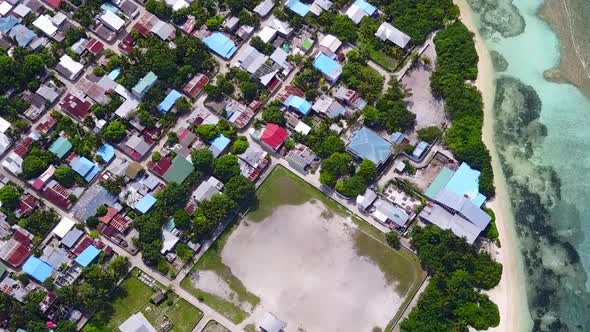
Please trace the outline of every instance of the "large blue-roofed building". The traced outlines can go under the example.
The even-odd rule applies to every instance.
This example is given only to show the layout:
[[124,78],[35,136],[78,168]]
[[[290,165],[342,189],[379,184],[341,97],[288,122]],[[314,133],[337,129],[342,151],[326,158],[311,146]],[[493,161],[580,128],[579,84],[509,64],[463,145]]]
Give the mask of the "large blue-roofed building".
[[156,203],[157,199],[150,194],[147,194],[136,204],[135,209],[143,214],[147,213],[153,206]]
[[176,101],[182,97],[182,94],[176,90],[172,89],[168,94],[162,102],[158,105],[157,110],[160,112],[165,113],[169,112],[171,108],[175,105]]
[[208,46],[208,48],[223,58],[228,59],[233,56],[237,49],[236,45],[230,38],[223,34],[219,32],[215,32],[203,39],[203,43]]
[[308,115],[312,108],[312,105],[308,101],[303,98],[296,95],[291,95],[282,103],[286,106],[295,110],[299,113],[304,116]]
[[391,150],[392,144],[372,130],[366,127],[363,127],[353,133],[348,142],[346,147],[347,151],[357,158],[371,161],[378,167],[384,164],[388,160],[391,155]]
[[83,267],[87,267],[89,265],[97,258],[101,251],[92,245],[90,245],[77,257],[76,257],[75,261]]
[[444,191],[450,192],[460,197],[468,197],[475,206],[481,207],[487,198],[479,192],[479,182],[480,172],[471,168],[468,164],[462,163],[456,171],[453,171],[447,168],[444,168],[435,179],[425,193],[428,198],[435,199]]
[[36,280],[42,283],[49,278],[54,271],[52,267],[37,257],[31,256],[25,263],[23,266],[23,271],[32,277]]
[[341,64],[327,55],[321,52],[315,59],[313,63],[314,68],[318,70],[328,79],[333,82],[337,81],[342,72],[342,68]]
[[37,37],[37,36],[32,30],[28,29],[25,25],[19,24],[15,26],[10,30],[9,36],[17,41],[18,46],[23,47],[27,46],[33,39]]
[[12,15],[8,15],[8,16],[0,18],[0,32],[2,33],[6,33],[12,29],[17,23],[18,25],[18,19]]
[[74,171],[84,178],[87,182],[91,182],[96,176],[100,172],[100,168],[94,163],[85,157],[80,157],[71,161],[70,165]]
[[98,150],[96,154],[99,158],[100,156],[104,162],[107,163],[111,161],[115,154],[115,150],[114,150],[113,146],[112,146],[108,144],[103,144]]
[[210,145],[209,149],[212,153],[214,157],[217,157],[223,153],[227,148],[231,142],[231,140],[223,135],[224,134],[220,134],[214,139],[210,141]]
[[311,7],[310,5],[305,4],[298,0],[289,0],[286,4],[287,7],[292,11],[300,16],[306,16],[309,11],[310,11]]

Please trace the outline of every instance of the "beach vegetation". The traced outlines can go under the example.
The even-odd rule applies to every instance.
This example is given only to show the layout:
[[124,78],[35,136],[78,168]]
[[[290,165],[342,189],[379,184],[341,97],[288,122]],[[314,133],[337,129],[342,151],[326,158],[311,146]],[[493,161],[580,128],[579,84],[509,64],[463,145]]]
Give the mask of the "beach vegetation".
[[436,126],[431,126],[424,128],[420,129],[417,131],[418,137],[420,140],[425,141],[431,144],[436,140],[441,137],[443,133],[441,128],[440,128]]
[[384,78],[381,74],[374,69],[366,65],[366,57],[362,54],[354,50],[347,53],[347,61],[343,68],[341,78],[349,88],[356,90],[359,94],[370,103],[374,103],[380,96],[383,90]]
[[363,110],[364,120],[364,124],[369,127],[376,130],[387,130],[389,133],[398,131],[400,132],[405,131],[414,127],[416,120],[416,114],[408,110],[404,101],[405,94],[398,82],[394,79],[387,91],[377,102],[375,107],[369,106]]

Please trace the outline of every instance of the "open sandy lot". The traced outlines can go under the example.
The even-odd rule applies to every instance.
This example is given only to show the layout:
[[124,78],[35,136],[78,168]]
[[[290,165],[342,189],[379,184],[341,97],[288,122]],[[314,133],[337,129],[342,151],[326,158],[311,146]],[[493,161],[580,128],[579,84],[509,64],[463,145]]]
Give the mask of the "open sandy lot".
[[261,310],[270,311],[288,323],[287,331],[296,331],[298,327],[308,331],[370,331],[374,326],[385,327],[403,300],[396,292],[394,281],[387,282],[384,274],[376,264],[368,258],[359,256],[355,248],[355,234],[357,230],[345,224],[344,217],[332,214],[323,204],[318,202],[295,206],[287,205],[279,207],[263,222],[243,222],[231,236],[222,253],[222,260],[243,283],[248,290],[261,296]]

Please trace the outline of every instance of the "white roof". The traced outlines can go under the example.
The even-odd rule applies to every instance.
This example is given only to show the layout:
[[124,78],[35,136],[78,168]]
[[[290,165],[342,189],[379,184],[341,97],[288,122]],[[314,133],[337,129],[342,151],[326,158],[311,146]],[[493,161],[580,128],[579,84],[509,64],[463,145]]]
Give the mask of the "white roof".
[[363,17],[368,16],[368,15],[363,9],[358,6],[354,4],[349,7],[350,8],[346,11],[346,15],[356,24],[359,24]]
[[374,35],[383,41],[388,40],[392,42],[401,48],[405,48],[409,42],[411,38],[407,35],[391,25],[387,22],[383,22],[378,29]]
[[58,12],[53,16],[52,20],[53,24],[57,25],[55,26],[60,26],[64,23],[67,18],[67,17],[64,13],[60,12]]
[[264,331],[269,332],[279,332],[286,327],[286,323],[278,319],[272,314],[268,312],[265,312],[262,318],[259,323],[260,328],[264,329]]
[[84,67],[81,63],[77,62],[70,57],[69,55],[65,54],[60,58],[60,60],[59,64],[65,68],[70,72],[71,72],[74,77],[81,71]]
[[31,9],[27,6],[23,4],[19,4],[14,8],[13,12],[21,17],[23,17],[27,15],[27,14],[31,12]]
[[106,10],[100,17],[101,22],[102,21],[108,26],[116,31],[119,31],[124,25],[125,23],[126,22],[117,15],[111,11],[110,10]]
[[5,118],[0,117],[0,133],[4,133],[8,130],[11,125],[11,123],[4,119]]
[[185,8],[189,6],[189,3],[183,0],[178,0],[172,7],[173,11],[177,11],[181,9]]
[[295,127],[294,129],[295,131],[304,135],[306,135],[310,132],[311,128],[311,127],[306,124],[302,121],[300,121]]
[[122,332],[158,332],[150,323],[141,312],[139,312],[129,317],[129,318],[122,324],[117,328]]
[[179,238],[178,237],[167,230],[163,230],[162,233],[162,245],[161,254],[165,255],[167,253],[173,249],[176,244],[179,240]]
[[76,222],[73,220],[67,217],[63,217],[56,227],[54,228],[52,232],[60,238],[62,238],[72,229]]
[[12,8],[13,7],[10,3],[6,2],[2,2],[1,4],[0,2],[0,15],[3,16],[7,14]]
[[342,42],[336,37],[332,35],[329,34],[324,36],[320,42],[320,46],[322,46],[328,49],[333,53],[335,53],[342,44]]
[[23,159],[18,155],[14,152],[10,152],[6,158],[2,161],[2,166],[6,169],[13,174],[17,175],[21,173],[22,171],[22,165]]
[[277,29],[274,28],[269,26],[266,26],[262,28],[262,30],[258,33],[258,37],[260,37],[260,39],[266,43],[269,43],[275,36],[277,32]]
[[48,36],[50,37],[54,35],[57,31],[58,29],[53,23],[51,18],[47,15],[40,15],[34,22],[33,20],[33,25],[39,29]]

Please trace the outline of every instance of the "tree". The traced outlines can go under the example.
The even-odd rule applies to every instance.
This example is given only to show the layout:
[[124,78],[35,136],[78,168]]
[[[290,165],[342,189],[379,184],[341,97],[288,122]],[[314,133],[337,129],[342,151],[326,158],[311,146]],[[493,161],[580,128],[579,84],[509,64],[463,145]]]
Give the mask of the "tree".
[[37,156],[29,154],[28,156],[23,159],[22,166],[22,171],[21,176],[26,180],[38,177],[40,175],[47,169],[48,165],[47,161]]
[[65,165],[59,167],[55,170],[54,175],[55,180],[64,186],[68,188],[71,188],[75,183],[76,175],[74,172],[71,167]]
[[190,228],[191,220],[190,216],[188,214],[185,210],[181,209],[176,209],[173,215],[175,226],[180,229],[186,230]]
[[358,37],[356,24],[346,15],[338,15],[333,18],[329,30],[344,42],[355,43]]
[[248,102],[250,102],[257,98],[258,96],[259,85],[257,83],[250,81],[246,81],[241,83],[240,84],[240,88],[243,98]]
[[52,227],[56,224],[60,217],[55,211],[48,209],[36,209],[30,216],[25,219],[21,219],[18,224],[36,236],[43,237],[47,234]]
[[183,242],[180,243],[175,246],[175,251],[179,258],[180,257],[182,261],[186,262],[190,261],[194,254],[194,252],[188,245]]
[[160,251],[162,246],[160,240],[157,240],[143,245],[142,252],[142,258],[147,265],[152,266],[156,266],[161,259]]
[[231,148],[231,153],[235,155],[237,155],[241,154],[245,152],[249,146],[248,142],[245,136],[239,136],[238,138],[233,144]]
[[375,164],[372,161],[365,159],[360,164],[357,170],[356,175],[360,176],[364,181],[367,185],[373,182],[375,178],[377,173],[377,169]]
[[247,206],[251,205],[256,201],[255,186],[252,182],[240,175],[231,178],[226,184],[224,189],[224,193],[233,201],[238,203],[243,206]]
[[157,161],[161,160],[161,153],[159,151],[155,151],[152,155],[152,158],[151,158],[153,162],[159,162]]
[[214,157],[211,151],[208,149],[202,148],[204,149],[194,150],[191,154],[191,159],[196,170],[198,170],[205,173],[209,173],[211,170]]
[[230,199],[227,195],[223,194],[215,194],[210,200],[202,201],[196,214],[197,216],[201,215],[205,217],[208,221],[212,223],[217,224],[225,220],[230,212],[237,208],[237,203]]
[[149,128],[153,128],[156,124],[157,123],[157,119],[150,114],[150,113],[145,110],[140,110],[137,114],[137,118],[138,118],[141,125]]
[[225,155],[221,157],[213,160],[212,166],[213,174],[216,178],[225,183],[231,178],[240,174],[240,167],[238,162],[238,158],[234,155]]
[[56,329],[55,328],[55,332],[75,332],[77,331],[76,324],[73,322],[69,320],[64,320],[60,322],[59,322]]
[[106,215],[108,211],[108,207],[106,205],[102,204],[96,210],[96,216],[102,216]]
[[11,211],[16,209],[18,205],[19,199],[21,194],[19,190],[11,184],[8,184],[1,188],[0,189],[0,201],[4,207]]
[[216,125],[208,124],[202,124],[197,127],[196,132],[197,135],[206,141],[210,141],[217,137],[219,135],[219,131]]
[[122,139],[126,137],[127,133],[126,132],[126,126],[122,122],[118,120],[114,120],[109,123],[104,131],[103,135],[106,140],[113,143],[117,143],[121,141]]
[[434,141],[442,136],[442,131],[439,127],[435,126],[433,126],[429,127],[423,128],[417,131],[418,137],[420,140],[425,141],[432,144]]
[[121,278],[127,274],[129,270],[130,264],[129,266],[129,261],[127,257],[119,255],[112,259],[112,260],[109,264],[109,268],[114,272],[117,277],[117,278]]
[[266,55],[270,55],[274,51],[274,47],[270,44],[265,42],[258,36],[254,36],[250,41],[250,45],[260,52]]
[[320,175],[320,181],[321,183],[331,187],[334,187],[338,178],[345,175],[350,175],[354,171],[354,167],[352,163],[352,157],[345,153],[334,153],[333,155],[323,161],[321,166]]
[[217,30],[222,25],[224,18],[220,16],[213,16],[209,18],[208,18],[206,22],[206,25],[209,30]]
[[183,114],[191,110],[191,105],[189,101],[185,98],[181,98],[176,101],[175,106],[178,113]]
[[399,250],[401,247],[401,241],[400,237],[398,233],[394,231],[391,231],[387,233],[386,232],[385,237],[386,243],[392,248]]
[[264,108],[262,114],[262,120],[267,123],[274,123],[283,126],[286,124],[287,120],[284,113],[281,109],[281,105],[279,101],[273,101]]
[[355,197],[362,194],[366,191],[367,186],[364,179],[361,176],[355,175],[351,177],[343,180],[337,181],[335,188],[338,192],[347,197]]

